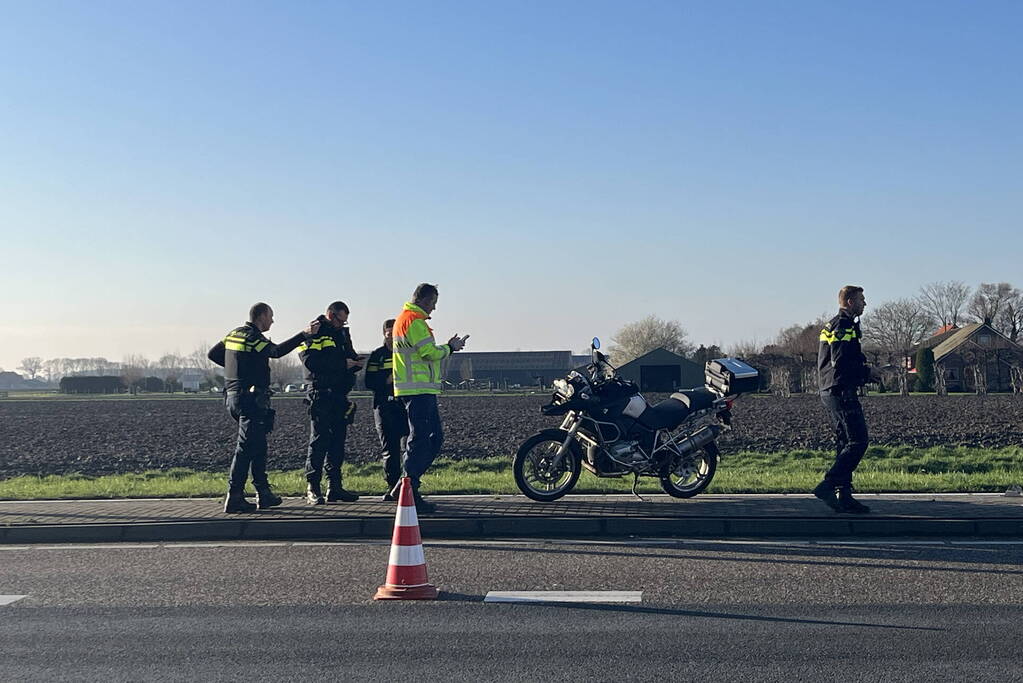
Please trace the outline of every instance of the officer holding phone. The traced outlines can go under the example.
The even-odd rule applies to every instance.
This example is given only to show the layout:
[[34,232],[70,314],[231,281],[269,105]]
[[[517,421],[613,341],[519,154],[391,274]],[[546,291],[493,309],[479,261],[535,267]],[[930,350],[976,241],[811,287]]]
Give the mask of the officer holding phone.
[[435,506],[420,495],[420,480],[439,453],[443,440],[443,434],[436,396],[441,393],[441,361],[452,353],[462,350],[469,336],[452,336],[446,344],[436,344],[432,330],[427,322],[436,308],[439,296],[436,284],[422,283],[415,290],[411,301],[406,303],[393,325],[393,394],[403,402],[408,415],[409,431],[404,462],[405,473],[411,480],[415,505],[419,513],[434,512]]
[[[345,443],[348,427],[354,419],[356,405],[348,399],[348,393],[355,387],[355,374],[362,369],[364,359],[354,351],[347,323],[350,312],[348,307],[343,301],[335,301],[328,306],[325,315],[319,316],[319,332],[300,346],[300,354],[309,388],[306,401],[309,407],[310,425],[310,437],[306,462],[307,502],[312,505],[321,505],[327,502],[353,502],[358,500],[358,495],[342,487],[342,467],[345,456]],[[325,461],[328,486],[325,499],[320,486]]]

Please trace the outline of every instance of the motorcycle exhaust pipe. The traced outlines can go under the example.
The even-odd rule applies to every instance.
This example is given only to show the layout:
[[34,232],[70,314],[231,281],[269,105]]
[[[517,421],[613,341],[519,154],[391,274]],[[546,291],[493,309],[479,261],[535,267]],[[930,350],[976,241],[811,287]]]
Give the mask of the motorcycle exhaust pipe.
[[686,455],[698,449],[715,440],[720,432],[720,427],[716,425],[706,425],[689,436],[676,444],[682,455]]

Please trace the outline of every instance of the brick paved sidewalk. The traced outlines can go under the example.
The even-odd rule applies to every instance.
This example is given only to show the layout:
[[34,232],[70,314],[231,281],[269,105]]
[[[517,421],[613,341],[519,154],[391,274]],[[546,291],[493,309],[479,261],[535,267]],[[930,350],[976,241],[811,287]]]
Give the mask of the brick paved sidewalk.
[[[867,516],[837,515],[809,495],[704,495],[688,500],[675,500],[663,495],[650,495],[642,502],[631,496],[570,496],[553,503],[537,503],[520,496],[430,496],[438,505],[437,513],[419,520],[425,538],[477,537],[656,536],[690,537],[909,536],[994,536],[1023,538],[1023,498],[993,494],[877,495],[863,494],[860,498],[873,508]],[[299,498],[288,498],[280,508],[233,516],[223,513],[220,501],[212,499],[161,499],[0,502],[0,543],[257,539],[280,538],[388,538],[393,524],[394,504],[367,497],[356,503],[308,506]]]

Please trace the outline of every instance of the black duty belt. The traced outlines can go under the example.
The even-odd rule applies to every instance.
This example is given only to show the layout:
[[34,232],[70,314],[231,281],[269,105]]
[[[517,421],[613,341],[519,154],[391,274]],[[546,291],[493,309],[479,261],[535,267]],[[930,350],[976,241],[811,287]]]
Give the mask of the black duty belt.
[[268,388],[261,388],[253,386],[245,390],[227,390],[226,393],[228,395],[239,395],[250,394],[254,395],[269,394],[270,392]]
[[836,386],[824,390],[824,393],[837,396],[848,395],[857,395],[860,387],[850,387]]

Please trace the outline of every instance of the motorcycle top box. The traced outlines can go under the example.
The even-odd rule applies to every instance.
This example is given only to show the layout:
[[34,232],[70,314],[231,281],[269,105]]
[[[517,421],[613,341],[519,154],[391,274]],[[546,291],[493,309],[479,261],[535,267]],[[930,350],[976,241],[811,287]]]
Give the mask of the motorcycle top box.
[[731,395],[755,392],[759,387],[759,372],[751,366],[735,358],[723,358],[707,361],[705,368],[706,387],[722,395]]

